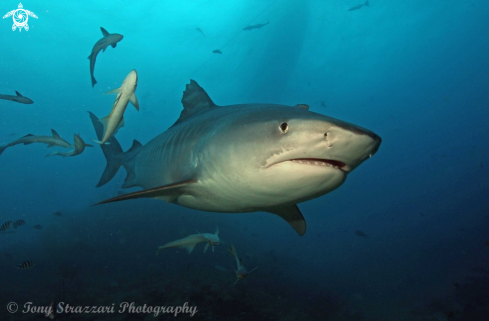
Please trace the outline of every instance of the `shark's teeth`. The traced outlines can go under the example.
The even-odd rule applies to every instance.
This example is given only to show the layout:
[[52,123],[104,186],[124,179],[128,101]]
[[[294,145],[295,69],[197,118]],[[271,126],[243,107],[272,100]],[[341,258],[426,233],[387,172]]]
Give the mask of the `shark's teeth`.
[[322,161],[319,159],[292,159],[291,161],[302,164],[306,164],[320,166],[327,166],[332,167],[336,169],[340,169],[343,170],[343,168],[347,165],[343,163],[342,162],[330,160]]

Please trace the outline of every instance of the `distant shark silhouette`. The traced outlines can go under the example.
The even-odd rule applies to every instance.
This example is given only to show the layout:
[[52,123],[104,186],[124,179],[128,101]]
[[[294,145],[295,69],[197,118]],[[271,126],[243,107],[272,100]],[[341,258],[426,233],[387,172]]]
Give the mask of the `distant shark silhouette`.
[[[100,145],[107,160],[107,165],[97,187],[103,185],[115,176],[121,165],[128,173],[122,188],[140,186],[143,190],[111,198],[98,204],[140,198],[155,198],[197,210],[226,213],[268,212],[278,215],[289,223],[300,236],[306,231],[306,223],[296,204],[319,197],[334,190],[343,184],[349,173],[374,154],[381,144],[381,138],[371,131],[349,123],[309,111],[307,105],[287,106],[272,104],[246,104],[226,106],[217,106],[197,83],[191,79],[184,92],[182,100],[184,108],[178,120],[167,130],[143,146],[136,140],[125,154],[113,135],[109,140],[109,145]],[[98,139],[102,139],[103,127],[95,116],[90,114]]]
[[93,145],[87,144],[86,144],[80,136],[76,134],[74,134],[74,149],[70,151],[66,152],[64,152],[54,151],[47,155],[46,156],[46,157],[58,155],[59,156],[65,157],[72,156],[76,156],[82,153],[86,147],[93,147]]
[[46,147],[62,146],[60,147],[69,148],[73,146],[62,138],[60,136],[54,129],[51,129],[52,133],[52,136],[37,136],[30,134],[20,138],[6,145],[0,147],[0,156],[4,152],[7,147],[9,147],[20,144],[28,145],[34,143],[43,143],[49,145]]
[[93,46],[92,51],[88,58],[90,61],[90,72],[91,76],[92,88],[97,82],[94,76],[94,69],[96,60],[98,53],[102,50],[104,53],[108,46],[113,46],[111,47],[116,48],[118,42],[119,42],[123,39],[123,35],[117,34],[109,34],[104,28],[100,27],[102,33],[104,37],[97,41],[95,45]]
[[16,102],[24,104],[32,104],[33,102],[32,100],[28,98],[23,96],[17,91],[14,92],[16,92],[16,96],[10,95],[0,95],[0,99],[13,101]]
[[369,6],[369,0],[368,0],[363,4],[362,4],[352,7],[349,9],[348,10],[348,11],[352,11],[360,9],[364,6]]
[[241,30],[248,30],[259,29],[269,24],[269,22],[266,23],[253,25],[251,25],[246,27]]

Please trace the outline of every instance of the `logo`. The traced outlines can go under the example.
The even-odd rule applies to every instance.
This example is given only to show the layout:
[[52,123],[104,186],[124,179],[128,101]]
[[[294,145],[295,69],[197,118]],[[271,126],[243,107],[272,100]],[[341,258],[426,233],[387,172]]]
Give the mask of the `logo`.
[[23,9],[23,5],[19,2],[18,9],[8,12],[3,18],[4,19],[10,17],[12,15],[14,24],[12,26],[12,31],[14,31],[18,28],[20,33],[23,27],[27,32],[29,29],[29,27],[27,23],[28,21],[28,16],[30,16],[37,19],[38,18],[33,12]]

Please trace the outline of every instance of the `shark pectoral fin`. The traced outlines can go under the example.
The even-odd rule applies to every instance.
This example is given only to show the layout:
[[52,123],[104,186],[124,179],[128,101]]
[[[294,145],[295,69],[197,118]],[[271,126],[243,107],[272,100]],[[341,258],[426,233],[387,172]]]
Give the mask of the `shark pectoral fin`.
[[104,95],[117,94],[119,93],[120,89],[121,88],[118,88],[114,89],[104,93]]
[[299,209],[297,205],[290,205],[292,206],[279,207],[269,208],[265,210],[265,211],[279,216],[289,223],[300,236],[304,235],[306,230],[306,223],[302,214]]
[[98,205],[113,202],[141,198],[156,198],[165,200],[169,202],[182,193],[182,189],[188,185],[198,182],[194,179],[190,179],[179,182],[154,188],[135,192],[126,194],[109,199],[96,204],[94,205]]
[[109,36],[109,33],[106,31],[108,30],[106,30],[102,27],[100,27],[100,29],[104,37]]
[[136,110],[139,111],[139,105],[136,95],[133,93],[130,98],[130,102],[135,106]]
[[204,253],[206,253],[206,252],[209,247],[210,243],[207,243],[204,249]]

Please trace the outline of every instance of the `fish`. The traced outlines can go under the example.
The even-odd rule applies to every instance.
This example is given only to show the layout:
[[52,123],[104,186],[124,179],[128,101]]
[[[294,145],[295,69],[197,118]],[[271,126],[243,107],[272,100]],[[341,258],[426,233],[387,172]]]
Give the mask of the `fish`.
[[[110,145],[100,145],[108,162],[97,186],[102,186],[114,177],[122,165],[128,173],[122,188],[140,186],[142,190],[111,198],[94,205],[139,198],[155,198],[197,210],[224,213],[268,212],[277,215],[289,223],[299,235],[305,235],[306,223],[297,204],[313,199],[330,192],[341,186],[349,173],[377,152],[382,140],[378,135],[366,129],[346,122],[309,111],[307,105],[288,106],[272,104],[248,104],[224,106],[216,106],[203,88],[192,79],[184,91],[182,101],[184,108],[178,120],[167,130],[144,145],[135,140],[131,148],[124,153],[114,136]],[[93,126],[99,139],[103,134],[96,116],[90,113]]]
[[53,212],[54,215],[59,216],[61,217],[62,215],[63,214],[59,211],[55,212]]
[[38,224],[39,225],[36,225],[32,226],[36,229],[41,230],[43,227],[42,226]]
[[352,11],[360,9],[364,6],[368,6],[369,8],[369,0],[367,0],[364,4],[360,4],[352,7],[348,9],[348,11]]
[[21,219],[16,221],[13,224],[14,229],[17,229],[17,227],[25,225],[25,221]]
[[202,30],[200,29],[202,28],[197,27],[196,30],[201,33],[204,37],[206,37]]
[[3,232],[4,233],[13,226],[13,222],[11,221],[6,221],[2,226],[1,224],[0,231],[1,232]]
[[72,145],[61,137],[54,129],[51,128],[52,136],[38,136],[29,134],[18,139],[6,145],[0,147],[0,156],[4,152],[6,148],[16,145],[21,144],[28,145],[34,143],[40,143],[47,144],[49,149],[51,147],[58,146],[68,148],[72,147]]
[[218,227],[214,234],[207,233],[203,233],[193,234],[186,237],[182,239],[177,240],[158,247],[156,252],[157,256],[161,249],[173,247],[181,248],[185,248],[189,254],[193,251],[194,247],[199,243],[207,242],[207,243],[204,249],[204,254],[211,245],[214,252],[214,246],[219,244],[220,241],[218,235],[219,231]]
[[17,269],[21,270],[25,270],[33,268],[35,265],[35,263],[33,261],[29,260],[27,261],[20,263],[22,264],[17,265]]
[[359,230],[356,230],[355,233],[356,235],[362,237],[367,238],[367,233],[366,235],[363,231]]
[[221,54],[223,53],[218,49],[212,51],[214,52],[212,53]]
[[237,281],[244,280],[247,276],[258,268],[258,266],[253,269],[249,272],[247,270],[242,263],[241,259],[238,256],[235,248],[232,244],[228,250],[228,252],[236,259],[237,265],[237,269],[235,269],[235,273],[237,278],[236,282],[232,285],[236,285]]
[[137,87],[138,77],[136,70],[132,70],[125,78],[120,88],[114,89],[104,94],[118,94],[113,105],[111,113],[107,116],[99,120],[104,127],[104,133],[101,140],[92,140],[98,144],[105,144],[111,136],[115,135],[120,128],[124,126],[124,120],[123,115],[127,106],[130,101],[139,112],[139,104],[135,95],[135,91]]
[[119,42],[123,39],[123,35],[119,34],[110,34],[102,27],[99,27],[104,37],[97,41],[93,47],[91,53],[88,57],[90,61],[90,71],[92,87],[97,83],[96,79],[94,77],[94,69],[97,56],[101,50],[104,52],[108,46],[113,46],[111,47],[116,48],[118,42]]
[[65,152],[54,151],[45,156],[47,157],[56,155],[64,157],[72,156],[76,156],[80,154],[84,151],[86,147],[94,147],[93,145],[87,144],[86,144],[80,136],[76,134],[74,134],[74,149],[69,151]]
[[248,30],[259,29],[269,24],[269,22],[261,24],[250,25],[242,29],[243,30]]
[[18,103],[27,104],[33,104],[33,102],[31,99],[21,95],[18,91],[15,91],[16,95],[15,96],[11,95],[1,95],[0,93],[0,99],[13,101]]

